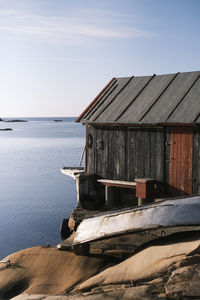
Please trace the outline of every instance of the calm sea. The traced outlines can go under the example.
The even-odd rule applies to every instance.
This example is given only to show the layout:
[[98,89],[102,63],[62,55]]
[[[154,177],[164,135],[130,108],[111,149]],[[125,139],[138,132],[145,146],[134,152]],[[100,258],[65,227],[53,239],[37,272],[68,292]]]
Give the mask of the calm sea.
[[[73,179],[60,173],[60,169],[64,166],[78,166],[81,154],[85,141],[85,128],[81,125],[74,122],[74,118],[21,118],[29,121],[21,123],[10,123],[0,122],[0,128],[10,127],[14,131],[0,131],[0,259],[11,253],[25,248],[44,244],[48,242],[55,246],[60,240],[59,226],[63,218],[68,217],[76,205],[76,198],[75,183]],[[62,122],[55,122],[54,119],[62,119]]]

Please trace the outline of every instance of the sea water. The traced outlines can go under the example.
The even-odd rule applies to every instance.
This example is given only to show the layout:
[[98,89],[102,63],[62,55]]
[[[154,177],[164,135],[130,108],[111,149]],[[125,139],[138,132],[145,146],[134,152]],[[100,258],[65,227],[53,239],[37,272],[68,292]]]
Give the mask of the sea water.
[[[11,253],[25,248],[48,243],[55,245],[61,240],[59,229],[62,219],[68,217],[76,205],[76,194],[75,183],[73,179],[60,173],[60,169],[65,166],[79,166],[80,157],[85,141],[85,128],[81,125],[74,122],[75,118],[22,118],[29,122],[24,122],[12,123],[0,122],[0,128],[12,128],[14,131],[0,131],[0,259]],[[55,122],[54,119],[61,119],[63,122]]]

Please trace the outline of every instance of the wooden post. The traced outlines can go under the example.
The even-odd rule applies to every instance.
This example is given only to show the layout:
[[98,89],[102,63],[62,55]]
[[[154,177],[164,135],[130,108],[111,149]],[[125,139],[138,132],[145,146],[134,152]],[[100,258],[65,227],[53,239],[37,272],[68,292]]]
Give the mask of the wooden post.
[[136,197],[138,197],[138,206],[140,206],[146,203],[150,202],[154,200],[155,192],[155,185],[156,181],[155,179],[147,178],[138,178],[134,180],[137,183],[136,188]]
[[105,206],[108,206],[109,200],[109,190],[108,192],[109,186],[105,186]]
[[138,206],[142,206],[144,203],[144,198],[138,197]]
[[105,185],[105,206],[108,208],[113,207],[114,199],[114,187]]

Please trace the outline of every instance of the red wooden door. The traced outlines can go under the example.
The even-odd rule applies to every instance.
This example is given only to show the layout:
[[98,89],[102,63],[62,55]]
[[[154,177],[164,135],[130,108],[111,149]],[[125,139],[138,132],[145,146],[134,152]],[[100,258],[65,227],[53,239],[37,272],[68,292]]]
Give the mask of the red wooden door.
[[193,127],[182,126],[184,127],[171,127],[170,150],[170,157],[169,180],[169,187],[171,195],[177,195],[192,194],[193,190],[192,166],[193,156]]

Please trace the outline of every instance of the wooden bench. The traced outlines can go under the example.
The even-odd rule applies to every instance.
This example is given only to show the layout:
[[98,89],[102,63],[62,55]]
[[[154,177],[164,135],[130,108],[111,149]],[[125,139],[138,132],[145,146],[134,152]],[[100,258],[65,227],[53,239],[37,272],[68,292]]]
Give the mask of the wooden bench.
[[125,188],[136,188],[136,182],[125,181],[115,180],[104,179],[101,179],[97,180],[97,181],[105,185],[106,186],[124,187]]
[[118,180],[102,179],[96,180],[101,184],[105,185],[105,201],[107,205],[110,203],[110,199],[108,198],[112,197],[112,193],[110,196],[109,189],[111,187],[116,187],[132,189],[136,189],[136,196],[138,199],[138,206],[139,206],[145,203],[148,199],[152,199],[154,195],[154,192],[156,180],[155,179],[147,178],[138,178],[134,180],[136,181],[124,181]]
[[105,202],[106,206],[108,206],[112,204],[114,196],[113,192],[112,187],[126,188],[131,189],[136,189],[136,182],[124,181],[117,180],[103,179],[96,180],[105,186]]

